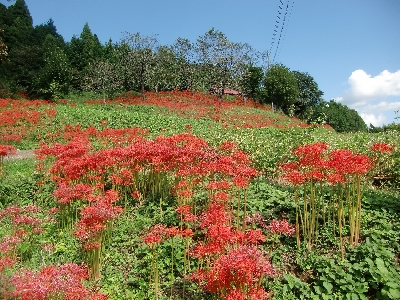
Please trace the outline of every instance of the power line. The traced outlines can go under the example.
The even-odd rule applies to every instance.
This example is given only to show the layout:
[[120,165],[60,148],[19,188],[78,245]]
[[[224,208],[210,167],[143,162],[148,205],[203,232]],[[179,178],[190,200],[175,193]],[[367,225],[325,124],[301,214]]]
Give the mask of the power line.
[[[274,56],[272,62],[274,62],[280,48],[281,40],[283,41],[286,34],[285,28],[285,24],[287,24],[292,12],[294,4],[294,0],[293,0],[291,6],[290,4],[290,0],[287,0],[286,4],[286,8],[283,0],[278,1],[280,2],[278,6],[278,13],[276,18],[275,25],[272,37],[271,46],[270,45],[269,55],[271,54],[274,47],[274,45],[275,47],[275,49]],[[285,12],[282,20],[282,15],[284,7],[285,7]],[[279,30],[279,37],[277,43],[276,40],[278,32]],[[276,41],[276,47],[275,45]]]
[[[286,36],[288,23],[290,19],[293,9],[294,4],[294,0],[293,0],[288,15],[287,14],[285,22],[286,26],[284,31],[283,29],[283,35],[281,40],[281,44],[283,44],[284,41]],[[277,49],[277,53],[276,58],[278,58],[282,47],[278,48]],[[275,56],[274,59],[275,61]],[[288,4],[289,6],[289,3]]]

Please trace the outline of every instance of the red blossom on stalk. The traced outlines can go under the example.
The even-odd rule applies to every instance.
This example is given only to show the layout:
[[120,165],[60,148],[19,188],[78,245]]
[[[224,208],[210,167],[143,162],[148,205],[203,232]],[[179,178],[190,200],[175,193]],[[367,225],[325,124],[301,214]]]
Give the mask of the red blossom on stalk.
[[12,296],[24,300],[43,300],[55,298],[62,300],[67,300],[108,299],[104,294],[91,292],[84,286],[84,281],[88,279],[88,269],[73,263],[66,263],[58,267],[52,266],[47,266],[39,271],[32,271],[28,269],[23,269],[14,274],[9,281],[15,288]]
[[81,219],[76,224],[75,236],[76,236],[84,243],[84,247],[92,249],[99,245],[98,240],[102,232],[107,226],[109,221],[116,218],[122,211],[121,206],[113,206],[113,203],[117,201],[118,197],[116,191],[109,190],[103,195],[92,195],[92,200],[96,199],[91,206],[87,206],[82,209],[80,213]]
[[61,182],[53,193],[53,196],[56,197],[58,203],[61,204],[67,204],[73,201],[74,200],[81,200],[85,199],[93,192],[93,188],[91,185],[79,183],[75,185],[71,185],[67,183],[63,182]]
[[255,293],[256,290],[261,289],[260,285],[260,279],[264,276],[274,276],[275,272],[272,267],[271,263],[264,257],[262,251],[253,246],[240,246],[239,248],[233,249],[227,253],[218,257],[212,264],[208,270],[201,269],[192,273],[192,280],[199,283],[202,288],[207,291],[220,296],[223,299],[228,299],[227,296],[231,297],[236,293],[232,291],[242,290],[245,299],[249,299],[248,296]]
[[324,152],[328,147],[327,143],[322,142],[318,142],[313,144],[309,144],[302,146],[297,147],[293,152],[298,158],[299,164],[305,166],[317,166],[315,167],[323,166],[323,156]]
[[210,181],[206,187],[206,189],[213,190],[225,189],[226,190],[230,189],[231,185],[231,183],[227,181]]
[[374,143],[370,148],[371,151],[385,153],[391,153],[393,151],[394,147],[388,144],[383,142],[378,142],[380,143]]
[[11,154],[15,154],[16,152],[16,148],[14,146],[6,145],[0,145],[0,157],[6,156]]
[[6,256],[4,257],[0,257],[0,272],[1,272],[7,267],[11,267],[15,265],[17,261],[17,260],[14,259],[10,257]]
[[285,234],[289,236],[290,236],[294,235],[295,231],[295,227],[292,225],[290,225],[286,219],[282,219],[284,220],[272,220],[270,224],[268,225],[266,229],[267,229],[273,234]]
[[366,155],[360,154],[354,154],[351,150],[345,149],[341,149],[337,150],[333,150],[329,155],[329,158],[327,162],[327,166],[335,173],[342,174],[343,176],[348,175],[354,174],[363,175],[367,173],[373,166],[371,158]]

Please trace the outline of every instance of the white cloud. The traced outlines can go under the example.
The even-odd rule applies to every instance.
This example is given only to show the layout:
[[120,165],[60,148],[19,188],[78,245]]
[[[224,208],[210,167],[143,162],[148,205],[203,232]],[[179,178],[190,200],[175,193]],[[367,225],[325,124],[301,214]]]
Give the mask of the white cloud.
[[373,114],[367,114],[361,113],[360,115],[361,117],[367,125],[368,126],[371,124],[376,127],[380,127],[388,123],[386,122],[386,118],[383,114],[379,114],[379,116],[377,117]]
[[363,70],[355,70],[351,75],[348,80],[350,87],[349,89],[345,91],[341,97],[344,104],[349,105],[356,104],[360,105],[368,103],[371,100],[381,99],[390,96],[400,96],[400,70],[393,73],[386,70],[374,77],[368,74]]
[[393,73],[386,70],[373,77],[365,72],[366,71],[360,69],[355,71],[354,71],[348,79],[349,89],[345,90],[340,97],[335,98],[335,100],[356,110],[364,120],[367,125],[372,124],[375,126],[381,126],[389,123],[393,120],[388,120],[389,114],[393,114],[394,111],[400,109],[400,70]]

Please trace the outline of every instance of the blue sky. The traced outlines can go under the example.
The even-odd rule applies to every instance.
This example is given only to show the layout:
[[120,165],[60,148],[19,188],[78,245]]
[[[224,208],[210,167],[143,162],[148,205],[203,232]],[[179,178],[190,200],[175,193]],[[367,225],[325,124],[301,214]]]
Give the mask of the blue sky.
[[[357,110],[366,122],[378,126],[394,122],[395,110],[400,110],[400,1],[396,0],[293,0],[134,0],[116,0],[112,1],[94,0],[25,0],[32,16],[35,25],[41,24],[52,18],[60,34],[68,41],[75,35],[79,36],[86,21],[103,44],[110,38],[115,42],[120,41],[123,32],[140,33],[144,35],[158,34],[160,44],[167,45],[172,44],[178,37],[187,38],[193,42],[213,27],[226,35],[230,41],[248,43],[254,48],[260,51],[271,50],[271,58],[276,57],[274,62],[283,64],[291,69],[309,73],[314,79],[324,93],[324,100],[335,99],[341,103]],[[280,4],[282,8],[281,21],[278,25],[278,34],[272,47],[273,35]],[[283,19],[287,5],[289,8],[278,49],[276,48]],[[4,0],[0,0],[1,3],[10,4]]]

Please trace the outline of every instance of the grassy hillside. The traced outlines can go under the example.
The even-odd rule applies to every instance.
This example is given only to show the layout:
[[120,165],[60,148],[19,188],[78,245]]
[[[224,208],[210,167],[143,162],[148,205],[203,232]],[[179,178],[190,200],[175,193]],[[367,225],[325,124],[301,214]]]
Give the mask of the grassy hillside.
[[369,134],[337,134],[330,127],[311,126],[244,99],[226,99],[222,102],[212,96],[187,92],[149,93],[145,100],[131,94],[122,95],[111,101],[75,99],[52,102],[0,99],[0,145],[10,145],[20,149],[37,149],[37,160],[3,161],[0,178],[0,293],[4,299],[327,299],[400,299],[399,241],[400,236],[398,179],[400,169],[399,138],[395,133]]

